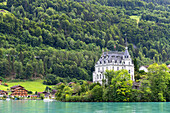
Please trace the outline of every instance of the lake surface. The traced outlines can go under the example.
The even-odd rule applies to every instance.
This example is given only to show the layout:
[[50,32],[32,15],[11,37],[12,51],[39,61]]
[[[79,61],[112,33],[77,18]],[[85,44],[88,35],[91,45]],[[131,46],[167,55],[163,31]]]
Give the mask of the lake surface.
[[51,102],[44,102],[40,100],[35,100],[37,101],[31,100],[20,100],[4,101],[0,100],[0,113],[170,113],[170,102],[145,102],[127,103],[117,103],[109,102],[111,103],[105,102],[96,103],[98,102],[91,103],[85,102],[84,103],[80,102],[76,102],[72,103],[68,102],[59,102],[55,101]]

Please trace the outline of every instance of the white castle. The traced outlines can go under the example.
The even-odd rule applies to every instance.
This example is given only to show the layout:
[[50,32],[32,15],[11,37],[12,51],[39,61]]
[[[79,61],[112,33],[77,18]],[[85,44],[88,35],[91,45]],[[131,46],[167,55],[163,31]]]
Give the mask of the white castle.
[[95,71],[93,73],[93,83],[95,83],[100,82],[98,83],[102,84],[102,80],[105,79],[107,82],[107,79],[106,79],[104,74],[106,70],[113,70],[115,71],[123,69],[129,70],[128,71],[131,76],[131,80],[134,81],[135,81],[134,76],[134,63],[133,65],[132,60],[130,56],[128,51],[128,47],[125,47],[125,52],[111,51],[103,52],[103,53],[99,60],[98,61],[95,65]]

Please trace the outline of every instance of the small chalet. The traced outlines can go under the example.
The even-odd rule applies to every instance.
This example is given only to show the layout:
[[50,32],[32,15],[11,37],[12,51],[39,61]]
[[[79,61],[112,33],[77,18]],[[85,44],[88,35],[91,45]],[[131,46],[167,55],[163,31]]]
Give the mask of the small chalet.
[[10,88],[10,89],[12,93],[11,96],[16,96],[23,97],[27,97],[28,96],[27,92],[28,92],[25,88],[19,85],[17,85]]
[[143,69],[144,72],[148,72],[148,67],[150,66],[141,66],[139,69],[139,71],[142,71]]
[[4,91],[5,90],[0,90],[0,95],[5,96],[3,95],[8,95],[8,92]]
[[38,97],[40,97],[40,94],[44,94],[44,97],[49,97],[50,93],[49,93],[45,91],[43,92],[38,92]]
[[2,85],[2,80],[0,78],[0,85]]
[[53,89],[51,93],[53,99],[54,97],[55,99],[55,96],[56,92],[58,91]]

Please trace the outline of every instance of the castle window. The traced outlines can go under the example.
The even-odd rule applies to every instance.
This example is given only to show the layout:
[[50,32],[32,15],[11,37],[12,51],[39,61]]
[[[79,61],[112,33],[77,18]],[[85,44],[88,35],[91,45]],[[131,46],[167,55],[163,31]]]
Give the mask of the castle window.
[[130,69],[129,72],[130,74]]
[[128,56],[127,57],[128,59]]
[[101,73],[100,75],[100,80],[101,78]]
[[97,74],[97,79],[99,79],[99,76]]
[[105,60],[104,63],[105,65]]
[[121,61],[120,62],[121,64]]
[[101,64],[102,64],[101,60],[100,63]]
[[115,60],[115,63],[117,63],[117,60]]
[[117,67],[117,70],[119,70],[119,67]]

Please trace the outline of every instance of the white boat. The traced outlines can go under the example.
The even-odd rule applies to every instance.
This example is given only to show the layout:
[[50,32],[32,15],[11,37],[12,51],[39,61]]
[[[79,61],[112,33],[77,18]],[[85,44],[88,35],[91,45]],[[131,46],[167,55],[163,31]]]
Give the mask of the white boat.
[[44,102],[52,102],[54,100],[47,98],[43,99]]
[[10,101],[10,98],[7,98],[6,101]]

